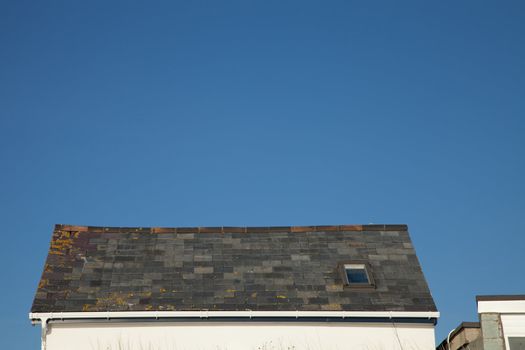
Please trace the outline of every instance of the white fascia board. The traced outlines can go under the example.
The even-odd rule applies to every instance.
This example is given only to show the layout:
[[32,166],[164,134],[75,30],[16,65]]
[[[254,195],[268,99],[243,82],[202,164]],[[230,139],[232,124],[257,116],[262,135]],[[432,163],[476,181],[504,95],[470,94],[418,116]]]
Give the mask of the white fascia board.
[[148,318],[199,318],[204,319],[218,317],[244,318],[265,317],[284,317],[289,318],[310,317],[314,318],[318,317],[355,318],[439,318],[439,312],[408,312],[394,311],[390,312],[374,311],[370,312],[352,311],[125,311],[123,312],[69,312],[47,313],[30,313],[28,317],[32,320],[60,320],[73,319],[110,319],[118,318],[125,319]]
[[478,310],[478,314],[485,313],[509,313],[513,314],[518,313],[525,313],[525,300],[481,300],[477,302]]

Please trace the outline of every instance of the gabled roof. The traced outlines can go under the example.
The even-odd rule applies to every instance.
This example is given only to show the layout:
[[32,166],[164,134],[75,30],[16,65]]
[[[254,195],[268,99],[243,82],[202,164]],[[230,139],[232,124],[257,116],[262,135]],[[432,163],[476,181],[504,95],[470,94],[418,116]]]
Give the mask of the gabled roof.
[[[172,310],[189,311],[204,310],[239,311],[244,310],[303,311],[328,310],[359,311],[437,311],[409,237],[406,225],[361,225],[281,227],[211,227],[189,228],[126,228],[56,225],[44,269],[32,307],[32,313],[43,312]],[[338,265],[349,260],[366,261],[375,283],[375,288],[365,289],[345,287]]]

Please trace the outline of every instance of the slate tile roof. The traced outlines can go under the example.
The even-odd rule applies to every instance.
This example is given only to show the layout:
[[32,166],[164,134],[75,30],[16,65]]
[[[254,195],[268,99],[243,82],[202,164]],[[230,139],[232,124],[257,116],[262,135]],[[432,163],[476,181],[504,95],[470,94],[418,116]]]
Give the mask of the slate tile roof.
[[[56,225],[44,269],[32,307],[32,312],[178,310],[268,310],[281,311],[333,310],[356,311],[435,311],[436,308],[409,237],[406,225],[361,225],[281,227],[211,227],[189,228],[123,228]],[[350,260],[368,261],[375,284],[375,289],[356,289],[344,286],[338,264]]]

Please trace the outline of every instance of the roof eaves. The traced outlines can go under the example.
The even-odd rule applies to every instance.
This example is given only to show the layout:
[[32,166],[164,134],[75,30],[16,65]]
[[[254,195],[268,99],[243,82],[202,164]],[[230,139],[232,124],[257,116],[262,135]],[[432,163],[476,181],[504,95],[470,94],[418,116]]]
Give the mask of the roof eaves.
[[525,300],[525,295],[480,295],[476,296],[476,302],[483,301],[499,301],[520,300]]

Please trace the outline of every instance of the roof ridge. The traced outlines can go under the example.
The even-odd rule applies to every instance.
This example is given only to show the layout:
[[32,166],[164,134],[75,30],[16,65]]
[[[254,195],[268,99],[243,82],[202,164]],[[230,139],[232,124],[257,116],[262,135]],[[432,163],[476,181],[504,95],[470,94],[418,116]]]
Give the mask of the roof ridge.
[[409,227],[405,224],[376,224],[354,225],[330,225],[308,226],[265,226],[259,227],[241,226],[195,227],[119,227],[97,226],[86,226],[63,224],[55,224],[55,231],[100,232],[128,232],[151,233],[223,233],[227,232],[236,233],[257,233],[286,232],[307,232],[346,231],[407,231]]

